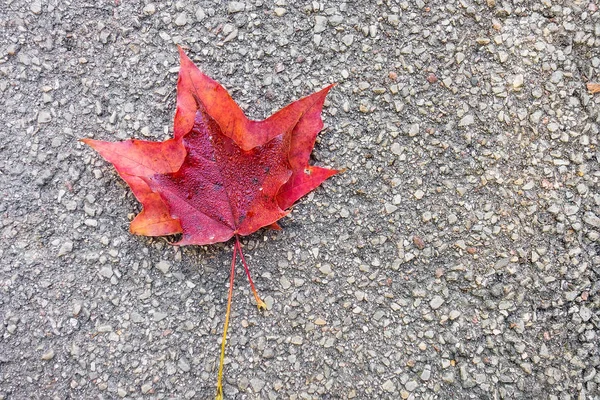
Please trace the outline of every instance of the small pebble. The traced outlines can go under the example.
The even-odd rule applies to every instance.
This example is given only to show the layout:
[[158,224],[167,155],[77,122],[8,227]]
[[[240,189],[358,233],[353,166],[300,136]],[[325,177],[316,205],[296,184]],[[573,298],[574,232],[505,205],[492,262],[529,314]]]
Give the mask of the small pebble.
[[55,357],[55,353],[53,349],[49,349],[42,355],[41,359],[45,361],[47,361],[51,360]]
[[291,287],[291,283],[287,277],[283,276],[280,279],[280,283],[283,289],[286,290],[290,288]]
[[407,382],[406,381],[405,388],[408,392],[412,392],[418,387],[418,383],[414,380],[411,380]]
[[156,268],[162,272],[163,274],[167,274],[168,273],[170,268],[170,264],[168,261],[164,260],[160,260],[156,265]]
[[382,385],[382,389],[387,392],[390,393],[392,393],[396,391],[396,387],[394,383],[390,380],[388,378]]
[[184,26],[186,25],[188,20],[187,18],[187,14],[184,12],[183,12],[179,14],[175,20],[175,25],[180,26]]
[[354,35],[350,34],[349,34],[342,37],[342,41],[347,47],[351,46],[354,40]]
[[469,114],[468,114],[461,118],[461,119],[458,124],[459,127],[465,127],[474,124],[475,120],[473,115]]
[[30,11],[34,14],[38,15],[42,13],[42,5],[40,1],[36,0],[34,0],[30,5]]
[[144,6],[143,10],[142,10],[144,14],[148,16],[153,15],[156,11],[156,7],[153,3],[149,3]]
[[153,389],[151,384],[150,383],[146,383],[141,386],[141,390],[143,394],[147,394],[151,392],[152,390]]
[[228,7],[227,9],[229,14],[241,12],[245,10],[245,4],[242,2],[234,1],[232,1],[228,3]]
[[329,264],[324,264],[320,266],[319,269],[320,272],[326,275],[328,275],[332,273],[331,265]]
[[51,114],[47,111],[39,111],[37,119],[38,123],[49,123],[52,119]]
[[61,246],[58,252],[58,257],[61,257],[71,252],[72,252],[73,248],[74,245],[72,241],[65,241]]
[[444,299],[442,297],[438,296],[434,296],[430,302],[429,304],[432,309],[437,309],[444,303]]

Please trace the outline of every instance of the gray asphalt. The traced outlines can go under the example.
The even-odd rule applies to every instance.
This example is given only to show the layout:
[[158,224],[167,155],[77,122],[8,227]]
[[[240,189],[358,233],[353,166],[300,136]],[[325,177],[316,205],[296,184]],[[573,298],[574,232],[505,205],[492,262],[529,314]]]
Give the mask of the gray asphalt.
[[238,267],[225,370],[225,396],[234,399],[600,399],[600,153],[599,149],[600,95],[587,92],[586,83],[600,81],[600,6],[597,1],[347,1],[147,2],[127,0],[110,1],[5,0],[0,3],[0,399],[213,399],[233,243],[202,247],[173,247],[166,238],[130,236],[127,225],[140,207],[112,167],[77,139],[121,140],[128,138],[163,140],[171,136],[178,63],[177,44],[181,44],[202,70],[223,84],[251,118],[262,119],[288,103],[336,81],[324,108],[325,127],[312,154],[315,165],[348,169],[299,202],[281,223],[283,231],[260,231],[242,241],[258,289],[270,308],[258,313],[242,268]]

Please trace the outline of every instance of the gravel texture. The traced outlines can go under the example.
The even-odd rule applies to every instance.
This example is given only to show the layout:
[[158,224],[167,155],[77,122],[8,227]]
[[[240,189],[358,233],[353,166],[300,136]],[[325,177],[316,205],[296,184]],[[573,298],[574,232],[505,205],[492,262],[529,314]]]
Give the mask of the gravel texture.
[[589,95],[584,84],[600,80],[600,4],[595,0],[551,1],[297,1],[111,1],[5,0],[0,3],[0,399],[204,399],[213,397],[232,245],[176,248],[165,240],[130,236],[127,223],[139,206],[112,167],[76,139],[86,136],[110,141],[132,137],[159,141],[171,135],[178,58],[175,44],[181,44],[204,71],[224,84],[251,117],[262,118],[293,100],[337,81],[324,108],[325,127],[313,157],[319,165],[348,169],[305,198],[282,223],[283,232],[262,231],[243,240],[246,256],[269,310],[261,314],[256,309],[242,268],[238,268],[225,370],[225,395],[230,399],[600,399],[600,153],[599,148],[600,95]]

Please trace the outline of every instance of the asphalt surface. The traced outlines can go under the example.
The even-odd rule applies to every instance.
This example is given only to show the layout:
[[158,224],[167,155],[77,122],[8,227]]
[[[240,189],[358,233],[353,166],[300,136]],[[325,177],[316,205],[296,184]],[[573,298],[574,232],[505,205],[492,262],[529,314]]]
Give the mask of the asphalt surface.
[[222,83],[251,118],[261,119],[294,100],[336,81],[323,110],[325,126],[314,149],[314,164],[348,169],[302,200],[281,223],[283,231],[262,231],[243,239],[246,257],[269,311],[258,313],[242,268],[238,267],[225,370],[225,396],[229,399],[600,399],[600,153],[599,149],[600,95],[587,92],[586,83],[600,81],[600,4],[596,1],[401,1],[295,2],[290,0],[233,2],[185,1],[1,1],[0,8],[0,399],[209,399],[214,397],[221,331],[224,319],[232,244],[177,248],[164,240],[129,235],[128,222],[140,208],[112,167],[77,139],[86,137],[113,141],[131,138],[163,140],[172,134],[179,43],[207,75]]

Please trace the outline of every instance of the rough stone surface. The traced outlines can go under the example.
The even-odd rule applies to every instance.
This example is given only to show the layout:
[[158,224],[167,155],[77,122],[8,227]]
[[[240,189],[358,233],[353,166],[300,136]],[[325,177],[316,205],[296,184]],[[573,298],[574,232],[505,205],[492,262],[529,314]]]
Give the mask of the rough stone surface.
[[258,312],[241,265],[237,271],[225,367],[225,396],[229,399],[597,399],[600,392],[600,127],[600,94],[590,94],[584,84],[600,80],[600,11],[596,1],[305,1],[91,1],[15,0],[0,4],[0,122],[0,399],[214,398],[221,330],[226,306],[231,243],[202,247],[174,247],[166,239],[134,236],[128,232],[129,219],[141,209],[112,167],[76,139],[87,137],[113,141],[129,138],[160,141],[172,133],[179,43],[205,72],[222,83],[251,118],[261,119],[288,103],[336,81],[323,111],[325,126],[317,141],[312,159],[320,165],[347,169],[302,200],[281,223],[282,231],[263,230],[242,240],[250,271],[268,310]]
[[171,266],[171,265],[168,261],[164,260],[160,260],[156,265],[157,270],[158,269],[164,274],[168,273]]
[[231,13],[238,13],[244,11],[245,7],[245,6],[244,2],[233,1],[228,3],[228,12]]

